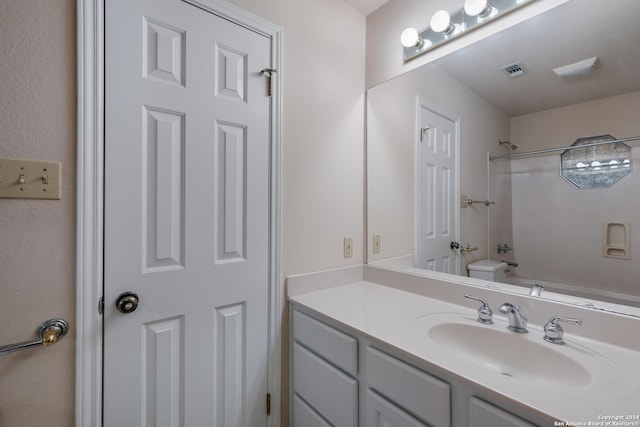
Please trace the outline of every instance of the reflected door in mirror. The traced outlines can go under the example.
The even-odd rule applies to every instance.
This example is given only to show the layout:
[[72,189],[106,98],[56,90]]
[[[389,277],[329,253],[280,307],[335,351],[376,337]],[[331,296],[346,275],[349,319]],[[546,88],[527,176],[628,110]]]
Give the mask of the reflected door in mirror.
[[457,254],[451,247],[451,242],[456,239],[455,195],[456,191],[456,123],[433,110],[420,102],[418,118],[420,129],[420,136],[418,150],[417,217],[418,237],[416,267],[453,274],[457,273]]

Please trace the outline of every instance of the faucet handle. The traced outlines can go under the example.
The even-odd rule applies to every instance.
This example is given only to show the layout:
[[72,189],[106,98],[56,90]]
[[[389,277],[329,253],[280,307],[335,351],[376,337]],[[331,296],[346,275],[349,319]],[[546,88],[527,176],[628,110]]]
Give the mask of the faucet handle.
[[493,312],[486,301],[482,299],[469,295],[463,296],[468,299],[474,300],[480,302],[482,305],[478,309],[478,316],[477,321],[484,324],[493,324],[492,318]]
[[564,344],[563,335],[564,331],[559,322],[563,322],[570,323],[576,325],[582,325],[582,320],[575,318],[571,318],[560,316],[554,316],[545,324],[544,329],[545,335],[543,340],[550,342],[554,344]]

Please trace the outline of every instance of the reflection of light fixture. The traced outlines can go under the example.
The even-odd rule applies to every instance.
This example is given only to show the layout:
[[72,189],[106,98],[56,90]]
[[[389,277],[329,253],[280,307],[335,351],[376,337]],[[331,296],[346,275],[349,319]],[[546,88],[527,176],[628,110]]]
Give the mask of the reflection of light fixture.
[[416,57],[441,44],[454,39],[473,29],[499,17],[535,0],[463,0],[459,1],[464,4],[463,9],[451,14],[445,10],[439,10],[432,16],[429,27],[421,31],[409,27],[402,33],[401,40],[404,50],[404,57],[405,61]]
[[492,7],[487,0],[466,0],[464,4],[464,10],[467,15],[472,16],[478,16],[482,18],[488,17],[492,11]]
[[441,33],[448,35],[454,32],[455,27],[451,20],[450,14],[444,10],[438,10],[432,17],[430,22],[431,28],[433,31]]
[[620,168],[620,164],[623,167],[630,167],[630,159],[621,159],[619,160],[613,159],[611,160],[605,160],[602,162],[595,160],[589,163],[585,163],[581,161],[578,161],[575,166],[576,169],[587,172],[590,171],[611,170]]

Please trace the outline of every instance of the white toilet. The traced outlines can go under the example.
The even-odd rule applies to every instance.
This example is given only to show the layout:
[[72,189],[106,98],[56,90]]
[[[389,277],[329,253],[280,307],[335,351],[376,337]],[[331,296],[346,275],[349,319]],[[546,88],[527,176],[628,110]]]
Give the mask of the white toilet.
[[508,266],[506,263],[492,260],[482,260],[467,264],[467,266],[469,277],[481,279],[496,282],[507,283],[507,270]]

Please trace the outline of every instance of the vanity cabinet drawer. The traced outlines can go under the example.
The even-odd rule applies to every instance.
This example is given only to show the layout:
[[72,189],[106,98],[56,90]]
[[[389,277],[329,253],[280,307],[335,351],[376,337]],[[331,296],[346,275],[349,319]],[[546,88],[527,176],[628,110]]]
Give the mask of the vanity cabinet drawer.
[[308,405],[296,394],[293,399],[293,419],[292,426],[317,427],[331,427],[331,425],[329,424]]
[[333,364],[351,375],[357,375],[358,368],[357,363],[357,339],[343,333],[309,316],[298,311],[293,311],[293,335],[295,340]]
[[386,354],[372,347],[368,347],[366,353],[366,380],[369,386],[388,399],[428,424],[437,427],[449,427],[451,423],[450,385],[393,357]]
[[534,425],[502,409],[477,398],[471,396],[470,401],[469,417],[470,421],[469,423],[470,427],[537,427]]
[[366,427],[429,427],[421,422],[373,391],[369,389],[367,392],[366,415]]
[[[356,427],[358,420],[358,385],[356,380],[346,375],[322,359],[299,344],[294,342],[293,349],[293,370],[294,374],[293,383],[294,393],[300,397],[333,426],[338,427]],[[303,427],[304,423],[296,426]]]

